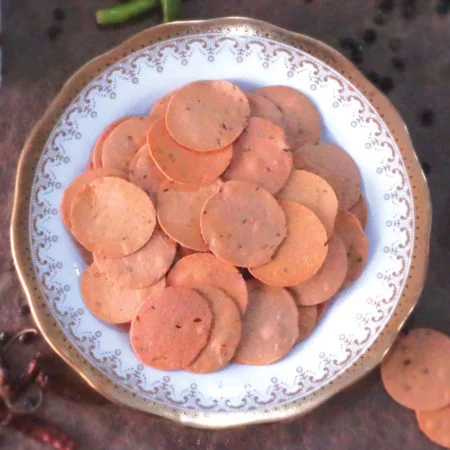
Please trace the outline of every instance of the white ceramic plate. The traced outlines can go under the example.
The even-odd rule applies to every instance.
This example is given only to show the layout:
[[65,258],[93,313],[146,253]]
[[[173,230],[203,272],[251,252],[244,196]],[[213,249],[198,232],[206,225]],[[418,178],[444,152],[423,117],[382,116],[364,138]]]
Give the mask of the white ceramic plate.
[[[307,411],[361,376],[376,365],[393,340],[400,326],[415,303],[422,285],[427,258],[430,210],[427,188],[403,124],[392,106],[342,56],[317,41],[248,19],[229,18],[203,22],[171,24],[148,30],[85,66],[68,82],[31,135],[25,147],[19,171],[12,231],[15,258],[36,319],[49,343],[95,387],[111,399],[195,426],[220,427],[288,418]],[[300,344],[281,362],[261,367],[233,364],[218,373],[202,375],[181,371],[163,372],[141,365],[130,348],[127,334],[95,318],[85,306],[80,295],[79,276],[86,266],[62,221],[59,211],[62,193],[71,181],[86,169],[92,147],[98,134],[112,121],[126,115],[147,114],[152,104],[163,95],[190,81],[200,79],[228,79],[246,90],[277,84],[294,87],[309,97],[320,111],[323,123],[323,139],[344,148],[355,160],[362,174],[364,194],[369,206],[368,234],[370,238],[370,254],[366,269],[359,280],[339,295],[312,336]]]

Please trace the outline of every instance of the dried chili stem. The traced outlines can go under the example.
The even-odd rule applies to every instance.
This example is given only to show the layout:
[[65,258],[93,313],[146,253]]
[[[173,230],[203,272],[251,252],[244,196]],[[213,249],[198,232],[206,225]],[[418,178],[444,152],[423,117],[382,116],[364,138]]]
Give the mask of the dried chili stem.
[[163,22],[165,23],[170,22],[176,20],[180,17],[180,14],[181,0],[161,0],[161,4],[163,16]]
[[138,16],[143,13],[160,6],[160,0],[133,0],[127,3],[123,3],[113,7],[99,10],[96,13],[96,20],[99,25],[108,25],[121,23]]

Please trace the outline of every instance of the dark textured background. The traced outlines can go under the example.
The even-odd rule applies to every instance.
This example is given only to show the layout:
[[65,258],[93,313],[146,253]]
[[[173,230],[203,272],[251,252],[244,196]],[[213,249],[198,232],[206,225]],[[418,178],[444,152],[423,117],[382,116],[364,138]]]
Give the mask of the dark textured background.
[[[410,19],[403,16],[405,0],[396,0],[394,11],[386,15],[386,22],[383,26],[374,25],[375,7],[373,0],[191,0],[183,3],[181,16],[187,20],[232,15],[252,16],[317,38],[338,48],[339,38],[346,36],[360,37],[365,28],[376,28],[378,35],[377,43],[364,47],[364,61],[360,67],[392,77],[395,85],[389,96],[404,118],[409,128],[418,153],[427,170],[434,205],[430,271],[427,283],[414,317],[415,324],[450,332],[450,215],[449,186],[450,160],[449,155],[450,127],[448,121],[450,98],[450,15],[438,15],[435,11],[437,0],[416,0],[417,14]],[[372,450],[376,448],[394,450],[430,450],[439,448],[427,440],[418,430],[413,413],[394,403],[383,390],[378,370],[364,380],[305,417],[288,424],[274,424],[215,432],[185,428],[158,418],[107,403],[71,401],[51,394],[47,395],[39,416],[58,425],[77,440],[81,449],[171,449],[251,449]],[[112,4],[114,0],[3,0],[3,83],[0,94],[0,329],[12,332],[31,323],[31,317],[18,314],[24,299],[16,275],[10,267],[9,226],[16,162],[27,134],[67,78],[84,63],[135,33],[160,21],[158,13],[126,26],[110,30],[98,30],[93,19],[95,9]],[[45,448],[13,430],[0,428],[0,449],[36,450]],[[65,7],[66,19],[60,23],[63,32],[52,41],[48,36],[48,28],[55,24],[52,12],[57,5]],[[49,368],[54,371],[58,368],[61,380],[74,378],[69,368],[59,365],[56,358]],[[427,126],[421,124],[420,113],[426,108],[433,109],[435,116],[434,124]],[[36,342],[21,348],[18,357],[42,347],[50,354],[44,343]],[[404,72],[393,69],[391,61],[392,56],[400,56],[407,64]],[[400,39],[401,49],[394,55],[389,44],[392,39]]]

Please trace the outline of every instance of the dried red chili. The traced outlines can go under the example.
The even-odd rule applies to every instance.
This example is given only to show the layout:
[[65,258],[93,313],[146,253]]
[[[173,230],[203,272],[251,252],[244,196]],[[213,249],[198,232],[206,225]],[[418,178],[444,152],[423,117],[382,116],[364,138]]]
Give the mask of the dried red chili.
[[57,427],[42,420],[34,416],[24,415],[19,417],[15,418],[10,422],[10,426],[18,431],[40,443],[46,444],[51,447],[58,450],[73,450],[77,447],[75,442]]

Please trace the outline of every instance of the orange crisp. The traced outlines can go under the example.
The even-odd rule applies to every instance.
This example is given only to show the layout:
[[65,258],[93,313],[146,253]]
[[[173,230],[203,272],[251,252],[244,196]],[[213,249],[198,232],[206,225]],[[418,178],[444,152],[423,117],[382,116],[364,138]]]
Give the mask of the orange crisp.
[[263,265],[250,268],[252,275],[259,280],[269,285],[282,287],[291,286],[299,284],[316,274],[322,266],[327,254],[327,238],[325,229],[320,221],[314,213],[306,207],[297,203],[288,201],[281,201],[280,204],[287,218],[287,236],[276,252],[272,260]]
[[103,146],[106,139],[114,128],[129,117],[125,117],[117,120],[108,125],[102,132],[98,137],[94,146],[91,158],[92,165],[94,169],[101,168],[103,167],[102,159],[103,151]]
[[291,174],[293,163],[292,153],[288,150],[285,135],[282,129],[266,119],[251,117],[247,127],[233,145],[234,152],[232,161],[229,167],[223,175],[223,180],[240,180],[247,181],[258,184],[272,194],[278,192],[285,184]]
[[295,293],[294,297],[299,305],[307,306],[320,304],[328,300],[338,292],[346,278],[348,265],[346,248],[338,235],[334,235],[328,242],[328,251],[324,263],[317,273],[308,279],[298,285],[292,286],[290,290]]
[[310,172],[303,170],[293,170],[286,184],[276,197],[280,200],[288,200],[303,204],[316,214],[324,226],[328,237],[332,237],[336,217],[338,209],[338,201],[335,193],[333,189],[326,180]]
[[214,319],[208,342],[205,348],[201,351],[199,355],[186,369],[191,372],[198,373],[209,373],[219,370],[228,364],[234,355],[236,348],[240,341],[242,325],[240,313],[234,301],[222,289],[212,286],[205,285],[194,288],[207,300],[212,310]]
[[135,116],[127,119],[119,123],[109,134],[106,138],[103,144],[102,161],[102,167],[120,170],[125,173],[129,172],[131,162],[138,151],[146,142],[147,134],[152,122],[149,117],[141,116]]
[[408,408],[420,411],[431,411],[440,409],[450,405],[450,338],[444,334],[433,330],[420,328],[411,330],[406,336],[402,336],[383,361],[381,367],[381,375],[384,386],[391,397],[399,403]]
[[163,277],[169,269],[174,259],[176,251],[176,243],[167,236],[159,229],[155,229],[151,237],[146,244],[134,253],[118,258],[109,258],[100,253],[94,253],[94,259],[98,268],[109,278],[121,286],[136,289],[143,288],[155,283]]
[[199,152],[193,151],[181,146],[175,141],[171,137],[167,131],[164,118],[161,118],[154,123],[149,132],[148,137],[148,143],[153,161],[164,175],[171,180],[178,183],[190,185],[203,185],[210,184],[226,170],[229,165],[233,155],[233,148],[230,146],[220,150],[212,152]]
[[295,89],[285,86],[268,86],[256,90],[254,93],[267,99],[274,103],[281,112],[283,125],[288,137],[288,141],[292,149],[307,142],[319,139],[321,135],[321,121],[319,112],[312,102],[304,95]]
[[270,364],[284,357],[292,348],[299,336],[298,309],[292,297],[286,289],[266,286],[256,281],[247,282],[249,293],[249,305],[244,319],[241,342],[235,354],[234,361],[243,364],[261,365]]
[[132,321],[130,332],[130,339],[131,345],[137,356],[142,362],[152,367],[162,370],[171,370],[183,368],[189,366],[207,344],[213,318],[211,309],[206,300],[198,293],[191,289],[167,287],[159,295],[150,297],[141,307]]
[[114,282],[103,274],[94,263],[88,269],[83,272],[80,281],[81,294],[85,303],[91,312],[97,317],[105,322],[118,324],[129,322],[133,319],[140,306],[150,297],[157,294],[165,288],[165,279],[163,278],[155,284],[142,289],[133,289],[122,287]]
[[247,97],[237,86],[227,81],[196,81],[186,85],[175,92],[168,106],[166,116],[166,124],[169,132],[173,139],[181,145],[196,151],[205,152],[223,149],[233,143],[245,128],[250,113],[250,109]]
[[198,253],[182,257],[168,273],[167,280],[168,286],[173,286],[196,287],[204,284],[215,286],[224,290],[236,303],[242,314],[244,314],[247,308],[248,296],[246,284],[240,272],[233,266],[220,260],[210,253]]
[[314,173],[323,178],[331,185],[335,192],[338,199],[340,209],[347,210],[351,208],[357,201],[361,194],[361,178],[359,170],[355,162],[348,153],[336,146],[327,143],[323,141],[313,141],[305,144],[294,151],[294,167],[304,169]]
[[101,253],[108,257],[120,257],[135,252],[145,245],[150,238],[156,225],[156,213],[152,202],[146,193],[132,183],[116,177],[104,177],[95,180],[83,187],[77,194],[72,202],[71,216],[72,232],[79,242],[90,251]]
[[357,280],[360,276],[366,264],[368,257],[369,244],[368,237],[365,235],[360,223],[354,215],[345,211],[339,211],[336,220],[335,231],[346,247],[348,260],[347,274],[343,286],[345,287]]
[[145,191],[154,202],[156,199],[156,195],[162,182],[168,178],[161,172],[154,162],[150,155],[150,153],[147,143],[141,147],[130,162],[129,173],[129,180]]
[[212,253],[231,264],[242,267],[251,267],[263,264],[270,260],[286,235],[286,217],[278,203],[268,191],[255,184],[244,181],[228,181],[206,202],[201,215],[201,231],[206,244]]
[[100,168],[87,171],[75,178],[65,190],[63,194],[61,205],[61,214],[64,222],[67,228],[71,228],[71,218],[70,218],[73,199],[79,191],[92,181],[107,176],[111,176],[123,178],[127,176],[121,172],[114,169],[104,169]]
[[183,246],[198,251],[206,251],[208,248],[202,237],[200,230],[201,211],[206,202],[212,195],[218,191],[223,183],[220,179],[216,179],[212,184],[200,187],[190,187],[177,184],[169,181],[163,182],[158,193],[157,202],[157,207],[158,221],[161,227],[170,237]]

